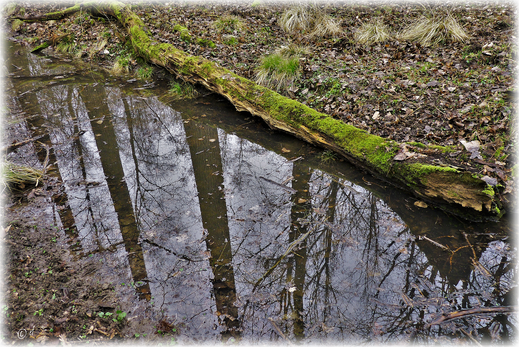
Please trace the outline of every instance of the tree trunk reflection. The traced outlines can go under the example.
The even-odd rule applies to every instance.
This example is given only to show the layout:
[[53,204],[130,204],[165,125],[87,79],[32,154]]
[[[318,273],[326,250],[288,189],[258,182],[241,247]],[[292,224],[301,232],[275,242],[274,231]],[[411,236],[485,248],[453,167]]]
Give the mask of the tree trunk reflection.
[[222,333],[222,338],[224,342],[233,337],[237,339],[241,336],[240,321],[238,317],[238,309],[235,305],[236,297],[236,290],[232,260],[232,254],[223,181],[223,170],[217,128],[202,125],[186,119],[184,126],[191,155],[203,226],[207,233],[206,238],[206,245],[211,254],[210,263],[214,277],[212,281],[216,305],[219,317],[224,323],[225,329]]
[[[134,216],[132,203],[126,183],[124,179],[124,173],[118,150],[117,137],[111,121],[107,120],[102,122],[96,121],[91,122],[101,160],[102,167],[105,174],[111,196],[118,218],[120,228],[128,258],[133,279],[135,283],[147,279],[147,275],[141,246],[138,242],[139,232],[136,221]],[[109,115],[110,111],[107,106],[106,101],[106,94],[104,88],[100,85],[94,86],[88,85],[81,91],[81,95],[91,121],[101,115]],[[139,296],[147,300],[151,299],[149,285],[146,281],[145,285],[138,287],[138,292]]]

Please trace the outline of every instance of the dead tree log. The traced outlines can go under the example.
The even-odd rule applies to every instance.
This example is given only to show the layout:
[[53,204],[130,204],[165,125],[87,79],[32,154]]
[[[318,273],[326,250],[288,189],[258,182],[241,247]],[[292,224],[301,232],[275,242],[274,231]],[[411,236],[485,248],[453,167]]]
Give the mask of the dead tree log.
[[206,88],[225,97],[240,111],[245,111],[260,117],[272,128],[284,131],[312,144],[329,149],[341,155],[352,163],[389,182],[412,193],[418,198],[432,205],[471,220],[498,219],[502,214],[500,202],[495,197],[494,189],[474,174],[453,167],[432,165],[422,158],[418,160],[410,155],[405,146],[394,141],[375,136],[315,110],[237,75],[213,62],[201,57],[191,56],[169,44],[162,43],[152,38],[141,19],[133,13],[128,5],[115,1],[104,3],[84,3],[62,11],[55,12],[35,18],[23,18],[23,20],[34,20],[59,19],[78,11],[87,11],[95,15],[109,16],[115,18],[128,34],[128,39],[136,53],[147,61],[164,68],[173,74],[188,82],[202,85]]

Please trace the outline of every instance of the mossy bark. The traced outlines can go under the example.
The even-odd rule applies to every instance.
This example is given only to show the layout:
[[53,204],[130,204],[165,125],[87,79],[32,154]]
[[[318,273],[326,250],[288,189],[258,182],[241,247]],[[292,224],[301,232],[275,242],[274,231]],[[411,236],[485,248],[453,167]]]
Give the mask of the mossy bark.
[[[245,111],[260,117],[272,128],[284,131],[315,145],[335,151],[354,164],[391,183],[407,190],[428,203],[472,220],[499,218],[501,214],[493,189],[482,180],[469,173],[452,168],[393,159],[401,148],[400,143],[373,135],[319,112],[237,75],[213,62],[201,57],[191,56],[169,44],[165,44],[153,39],[140,18],[132,12],[128,5],[116,1],[106,3],[77,5],[62,12],[63,16],[70,14],[72,9],[89,11],[96,14],[115,17],[127,32],[130,41],[136,53],[147,61],[162,67],[186,81],[201,84],[206,88],[225,97],[240,111]],[[60,18],[59,12],[45,17]]]

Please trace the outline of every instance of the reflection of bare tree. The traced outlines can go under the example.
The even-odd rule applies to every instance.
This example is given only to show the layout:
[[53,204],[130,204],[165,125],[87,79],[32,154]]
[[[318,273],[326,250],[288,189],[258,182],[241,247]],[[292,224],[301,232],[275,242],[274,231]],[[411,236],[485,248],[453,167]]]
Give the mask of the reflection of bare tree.
[[[72,149],[78,152],[73,154],[77,161],[78,172],[81,172],[78,182],[87,182],[87,174],[84,160],[84,156],[89,152],[83,153],[83,146],[80,141],[80,133],[85,130],[79,128],[79,122],[73,122],[73,136]],[[84,211],[86,211],[88,217],[83,220],[82,225],[79,226],[79,229],[84,228],[88,229],[92,228],[97,229],[97,224],[95,221],[94,212],[92,207],[95,203],[92,199],[90,193],[90,187],[85,183],[85,192],[86,194],[84,202]],[[78,118],[75,105],[73,105],[72,99],[74,92],[73,88],[69,87],[67,91],[67,96],[66,103],[68,107],[68,116],[71,118]],[[95,230],[94,234],[95,240],[99,249],[104,249],[98,237],[95,237],[98,234],[99,230]],[[73,231],[77,232],[78,227],[75,223]],[[59,128],[64,128],[63,124],[59,125]],[[76,94],[76,99],[80,96]],[[76,242],[76,246],[81,243]],[[56,121],[59,121],[59,117]]]
[[[99,151],[103,171],[106,176],[111,198],[117,214],[120,228],[124,243],[127,252],[133,279],[136,284],[147,278],[146,268],[144,262],[143,254],[141,246],[138,242],[139,232],[134,215],[133,208],[128,189],[124,179],[124,173],[118,150],[117,137],[112,123],[108,121],[107,122],[91,121],[93,133],[97,135],[101,134],[103,138],[101,141],[96,135],[96,144]],[[81,93],[83,101],[90,119],[92,120],[101,115],[110,114],[106,102],[105,88],[100,85],[93,87],[89,85],[84,87]],[[138,288],[138,292],[140,297],[150,300],[151,296],[149,286],[147,282]]]
[[232,254],[222,173],[222,163],[217,128],[206,126],[187,120],[184,125],[190,149],[203,226],[207,233],[206,238],[206,245],[211,254],[210,263],[214,275],[213,284],[215,300],[219,318],[223,320],[225,329],[222,333],[222,340],[227,341],[230,337],[239,338],[241,334],[240,323],[238,316],[238,309],[235,305],[236,297],[236,290],[232,260]]
[[293,335],[298,340],[305,338],[305,324],[302,315],[304,312],[304,304],[303,300],[305,291],[306,267],[307,257],[307,237],[302,237],[309,234],[309,226],[306,220],[311,212],[311,199],[309,187],[309,183],[311,176],[311,172],[308,167],[296,162],[293,166],[293,173],[294,179],[292,186],[296,191],[293,197],[294,201],[291,211],[290,221],[291,219],[290,230],[288,239],[289,245],[297,241],[298,243],[293,249],[293,255],[289,257],[286,266],[286,279],[287,285],[282,289],[281,296],[285,298],[281,300],[283,312],[283,316],[287,318],[286,322],[293,321]]
[[[316,191],[313,195],[322,196],[322,199],[314,199],[316,206],[314,210],[316,214],[325,216],[325,221],[323,230],[315,238],[309,247],[309,252],[318,255],[314,258],[315,264],[315,272],[308,282],[314,285],[316,290],[310,292],[309,297],[310,307],[315,306],[318,302],[318,297],[321,296],[325,302],[330,302],[334,300],[334,293],[331,285],[333,272],[330,262],[332,255],[333,233],[332,227],[335,220],[337,197],[339,186],[338,181],[331,181],[327,187],[323,184],[323,188]],[[325,326],[327,317],[331,314],[330,305],[325,305],[321,308],[317,307],[310,311],[320,314],[320,318],[316,317],[310,318],[313,320],[322,320],[322,325]]]

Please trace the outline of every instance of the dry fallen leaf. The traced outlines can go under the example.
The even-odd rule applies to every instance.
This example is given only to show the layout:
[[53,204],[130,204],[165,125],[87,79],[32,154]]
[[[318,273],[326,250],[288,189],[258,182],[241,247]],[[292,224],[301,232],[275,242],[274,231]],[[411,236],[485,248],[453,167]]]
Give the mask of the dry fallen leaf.
[[468,142],[463,139],[460,141],[467,151],[471,153],[471,155],[470,159],[479,158],[477,159],[483,160],[483,158],[479,152],[480,143],[476,140],[469,142]]
[[416,206],[422,208],[427,208],[428,206],[425,202],[421,201],[417,201],[413,204]]

